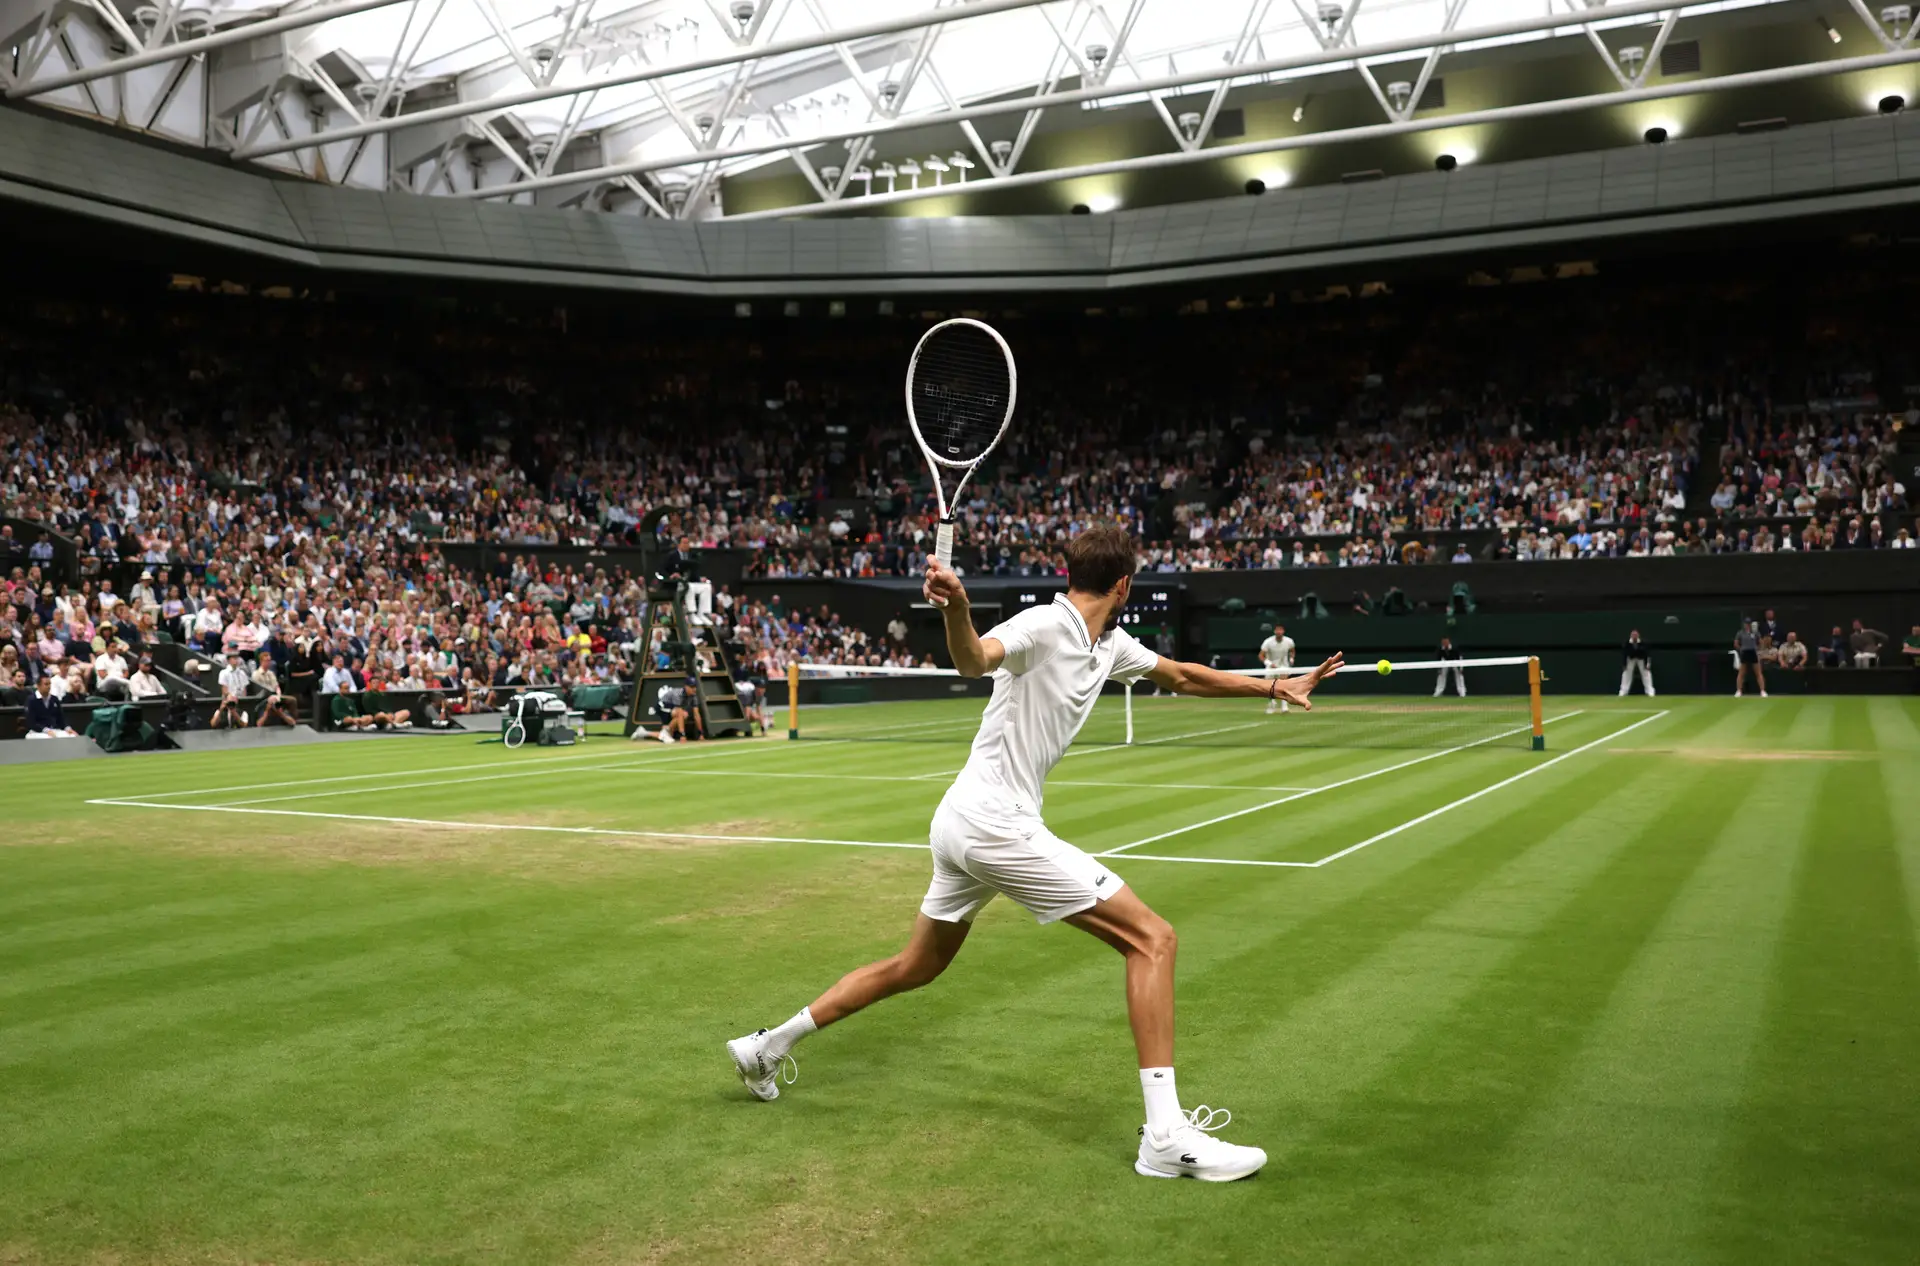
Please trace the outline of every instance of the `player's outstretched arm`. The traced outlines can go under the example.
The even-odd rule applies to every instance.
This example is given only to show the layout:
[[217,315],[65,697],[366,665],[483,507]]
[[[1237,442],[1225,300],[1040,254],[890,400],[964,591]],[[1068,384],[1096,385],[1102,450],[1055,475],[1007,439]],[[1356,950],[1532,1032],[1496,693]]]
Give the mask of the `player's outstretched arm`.
[[965,677],[979,677],[994,672],[1006,658],[1003,644],[996,638],[981,638],[973,627],[968,596],[957,575],[930,557],[922,594],[942,611],[948,648],[956,669]]
[[1224,672],[1199,664],[1159,658],[1156,667],[1146,675],[1163,688],[1175,693],[1199,697],[1255,697],[1287,700],[1311,711],[1310,695],[1323,679],[1338,671],[1344,664],[1343,654],[1337,652],[1311,672],[1288,678],[1262,678]]

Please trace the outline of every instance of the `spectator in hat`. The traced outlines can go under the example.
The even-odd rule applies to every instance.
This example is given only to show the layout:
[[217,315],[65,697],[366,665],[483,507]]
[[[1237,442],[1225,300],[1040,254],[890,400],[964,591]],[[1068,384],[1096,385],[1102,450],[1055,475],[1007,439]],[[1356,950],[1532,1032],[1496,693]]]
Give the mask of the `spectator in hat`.
[[142,655],[138,667],[128,681],[129,691],[135,702],[148,698],[159,698],[167,696],[167,689],[155,673],[152,655]]
[[128,602],[140,610],[151,610],[157,612],[161,606],[155,587],[154,574],[150,568],[143,571],[129,593]]

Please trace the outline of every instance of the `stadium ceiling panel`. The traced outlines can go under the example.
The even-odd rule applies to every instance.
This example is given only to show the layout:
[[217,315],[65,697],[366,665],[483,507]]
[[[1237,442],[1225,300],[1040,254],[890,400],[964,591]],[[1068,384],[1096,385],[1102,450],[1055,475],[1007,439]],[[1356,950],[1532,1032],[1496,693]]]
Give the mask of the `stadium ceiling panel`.
[[[1369,135],[1435,126],[1435,117],[1414,119],[1443,60],[1459,52],[1553,40],[1586,39],[1622,100],[1711,89],[1714,76],[1663,86],[1650,83],[1679,16],[1797,4],[1799,0],[1174,0],[655,0],[374,0],[279,4],[242,0],[0,0],[0,80],[9,98],[56,106],[318,180],[428,195],[508,199],[682,218],[723,217],[718,181],[779,163],[801,172],[812,200],[758,215],[860,210],[941,193],[1205,158],[1219,150],[1216,126],[1232,92],[1338,71],[1364,84],[1381,111]],[[1119,107],[1149,108],[1164,127],[1156,149],[1063,170],[1033,167],[1027,149],[1047,113]],[[1874,51],[1851,60],[1866,68],[1920,59],[1906,6],[1876,11],[1850,0]],[[1814,61],[1760,72],[1789,78],[1833,73],[1851,62]],[[1316,144],[1312,131],[1238,148]],[[912,139],[925,153],[904,158],[888,139]]]

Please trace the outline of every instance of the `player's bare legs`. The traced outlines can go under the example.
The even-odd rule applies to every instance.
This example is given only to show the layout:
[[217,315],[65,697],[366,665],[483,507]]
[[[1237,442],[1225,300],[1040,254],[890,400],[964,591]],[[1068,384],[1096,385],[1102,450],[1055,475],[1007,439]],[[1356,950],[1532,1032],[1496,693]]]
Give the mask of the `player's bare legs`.
[[1066,921],[1110,944],[1124,955],[1129,1017],[1137,1048],[1148,1123],[1142,1128],[1135,1168],[1142,1176],[1169,1178],[1188,1176],[1214,1181],[1229,1181],[1256,1173],[1266,1162],[1263,1150],[1229,1143],[1207,1132],[1230,1121],[1230,1114],[1202,1106],[1186,1113],[1180,1106],[1173,1065],[1174,1033],[1174,986],[1177,938],[1173,928],[1127,887]]
[[1067,922],[1103,940],[1125,956],[1127,1009],[1142,1070],[1173,1065],[1174,1033],[1174,986],[1177,937],[1172,926],[1137,897],[1131,888],[1124,889],[1086,911],[1066,918]]
[[726,1043],[743,1083],[757,1097],[767,1101],[778,1097],[783,1066],[788,1069],[785,1081],[794,1080],[790,1050],[796,1042],[812,1033],[888,997],[920,987],[937,978],[956,957],[971,927],[971,923],[940,921],[918,912],[907,944],[894,955],[850,971],[809,1005],[783,1024]]
[[938,977],[954,959],[968,935],[971,923],[938,921],[918,912],[907,944],[895,954],[849,972],[827,990],[807,1008],[816,1027],[823,1027],[889,997],[926,985]]

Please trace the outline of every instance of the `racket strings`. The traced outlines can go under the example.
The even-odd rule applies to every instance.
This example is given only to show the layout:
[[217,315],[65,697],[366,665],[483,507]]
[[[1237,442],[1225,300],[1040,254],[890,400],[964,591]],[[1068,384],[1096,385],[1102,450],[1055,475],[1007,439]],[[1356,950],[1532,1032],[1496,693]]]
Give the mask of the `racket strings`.
[[980,328],[958,325],[935,332],[921,347],[911,370],[912,413],[922,437],[937,458],[950,463],[974,462],[991,449],[1005,427],[1014,385],[1006,357],[998,342]]

